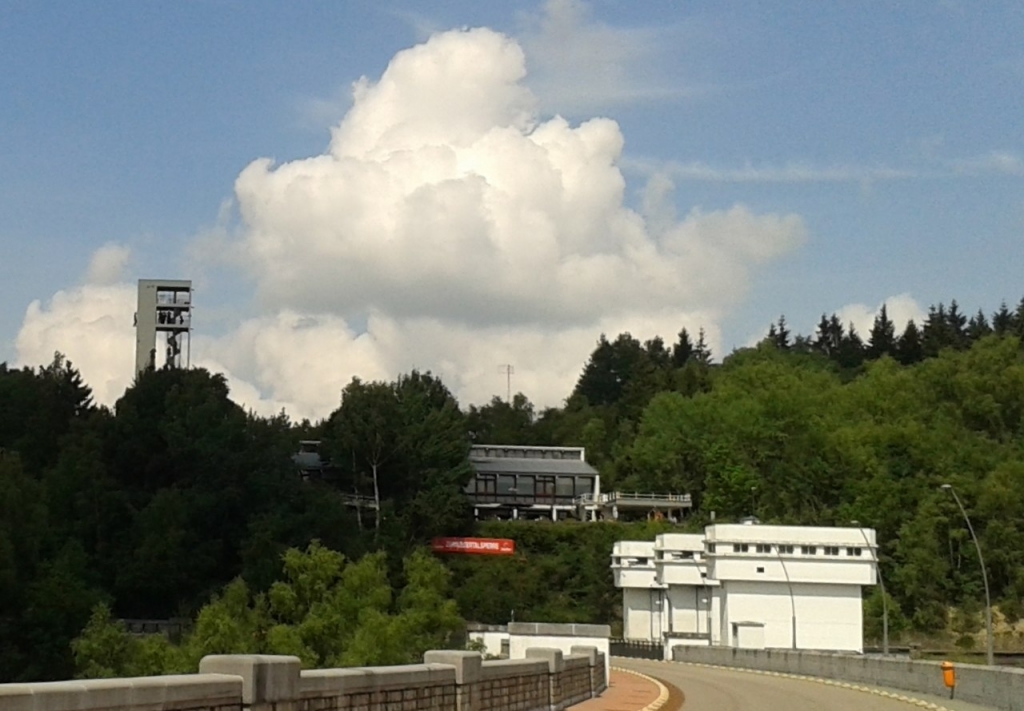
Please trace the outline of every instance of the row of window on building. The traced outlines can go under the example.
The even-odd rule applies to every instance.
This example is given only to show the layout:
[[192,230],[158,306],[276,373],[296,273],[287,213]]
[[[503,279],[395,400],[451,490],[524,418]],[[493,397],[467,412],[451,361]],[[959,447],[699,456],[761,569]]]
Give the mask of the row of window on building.
[[[767,554],[794,555],[798,546],[787,544],[759,544],[735,543],[731,545],[733,553],[749,553],[752,547],[755,554]],[[801,545],[799,549],[801,555],[817,555],[820,551],[827,556],[841,556],[842,547],[836,546]],[[659,559],[676,560],[691,560],[695,558],[695,552],[689,551],[663,552],[659,551],[656,555]],[[651,564],[651,560],[645,556],[621,561],[626,565],[647,566]],[[846,555],[850,557],[861,557],[864,550],[860,547],[845,547]],[[715,543],[706,543],[707,553],[716,553],[716,547]]]
[[[754,552],[761,554],[770,554],[774,552],[790,555],[794,554],[796,549],[795,545],[781,544],[774,546],[770,544],[754,544]],[[817,555],[820,547],[824,555],[831,556],[839,556],[841,552],[841,547],[835,546],[799,545],[801,555]],[[731,552],[738,553],[750,553],[750,544],[742,543],[733,543]],[[846,547],[846,556],[857,557],[862,556],[862,547]],[[716,553],[716,543],[707,543],[708,553]]]
[[526,497],[551,498],[559,498],[571,503],[574,497],[584,494],[592,494],[594,490],[594,477],[511,475],[498,475],[478,474],[470,484],[470,492],[480,498],[491,497],[521,498]]

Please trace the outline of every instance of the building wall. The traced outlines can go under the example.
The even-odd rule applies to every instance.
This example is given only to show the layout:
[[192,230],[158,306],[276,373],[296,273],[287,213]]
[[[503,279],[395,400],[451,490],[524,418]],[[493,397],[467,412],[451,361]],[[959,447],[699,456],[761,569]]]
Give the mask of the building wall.
[[672,586],[667,589],[665,594],[667,627],[666,632],[687,633],[708,633],[709,623],[708,615],[711,597],[710,590],[700,586]]
[[507,631],[491,630],[479,631],[481,630],[471,630],[467,634],[469,640],[480,643],[483,647],[483,654],[487,656],[496,657],[503,656],[503,648],[508,646],[509,640],[509,634]]
[[873,529],[866,529],[835,527],[797,526],[726,524],[713,524],[706,527],[705,534],[707,542],[746,542],[750,543],[767,542],[806,544],[849,546],[875,547],[875,533]]
[[657,569],[655,563],[655,543],[651,541],[620,541],[613,545],[612,560],[611,564],[615,587],[626,588],[640,588],[657,589],[663,587],[656,580]]
[[525,659],[529,650],[535,648],[560,650],[565,655],[571,654],[574,647],[592,647],[603,656],[605,668],[605,679],[610,673],[610,627],[606,625],[581,624],[537,623],[510,622],[508,626],[509,638],[509,659]]
[[793,645],[793,610],[795,606],[797,645],[798,649],[862,652],[862,600],[860,587],[853,585],[793,584],[791,597],[790,587],[783,583],[734,581],[723,583],[724,605],[721,631],[724,645],[735,646],[733,622],[764,622],[764,644],[766,648],[790,649]]
[[625,639],[648,641],[660,640],[663,628],[662,621],[662,590],[626,588],[623,591],[623,634]]
[[725,637],[722,633],[721,621],[723,616],[724,600],[724,594],[720,586],[711,588],[711,602],[712,606],[711,619],[711,642],[713,645],[724,644]]
[[822,555],[803,557],[796,555],[785,555],[781,557],[776,553],[718,553],[711,557],[708,569],[708,577],[719,581],[736,580],[750,580],[772,582],[784,582],[819,583],[848,585],[872,585],[876,583],[874,562],[869,558],[852,559],[845,557],[845,548],[838,557],[832,558]]

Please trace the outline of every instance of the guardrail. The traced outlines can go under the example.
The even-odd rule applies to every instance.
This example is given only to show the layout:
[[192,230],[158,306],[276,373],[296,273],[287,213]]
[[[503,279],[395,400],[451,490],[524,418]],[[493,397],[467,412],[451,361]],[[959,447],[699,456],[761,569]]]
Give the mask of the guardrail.
[[692,507],[692,494],[673,494],[626,492],[611,492],[604,494],[600,494],[596,500],[593,494],[584,494],[576,498],[576,503],[580,505],[609,504],[620,502],[629,502],[652,501],[662,503],[676,503],[686,507]]
[[664,660],[664,646],[661,642],[621,639],[609,639],[609,655],[630,658],[647,659]]

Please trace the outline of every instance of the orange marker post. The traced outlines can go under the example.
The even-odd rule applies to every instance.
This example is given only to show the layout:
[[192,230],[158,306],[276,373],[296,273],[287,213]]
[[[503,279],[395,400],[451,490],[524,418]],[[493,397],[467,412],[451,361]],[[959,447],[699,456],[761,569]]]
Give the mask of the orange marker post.
[[956,676],[954,664],[948,661],[943,661],[940,666],[942,670],[944,685],[950,689],[950,698],[952,699],[954,695],[956,683]]

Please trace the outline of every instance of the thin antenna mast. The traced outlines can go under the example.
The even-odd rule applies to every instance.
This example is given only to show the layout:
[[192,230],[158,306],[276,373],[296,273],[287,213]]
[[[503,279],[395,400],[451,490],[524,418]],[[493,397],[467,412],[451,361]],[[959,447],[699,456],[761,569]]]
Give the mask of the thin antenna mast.
[[499,366],[500,372],[504,372],[506,375],[506,386],[507,390],[506,401],[511,405],[511,375],[515,372],[513,364],[506,364]]

